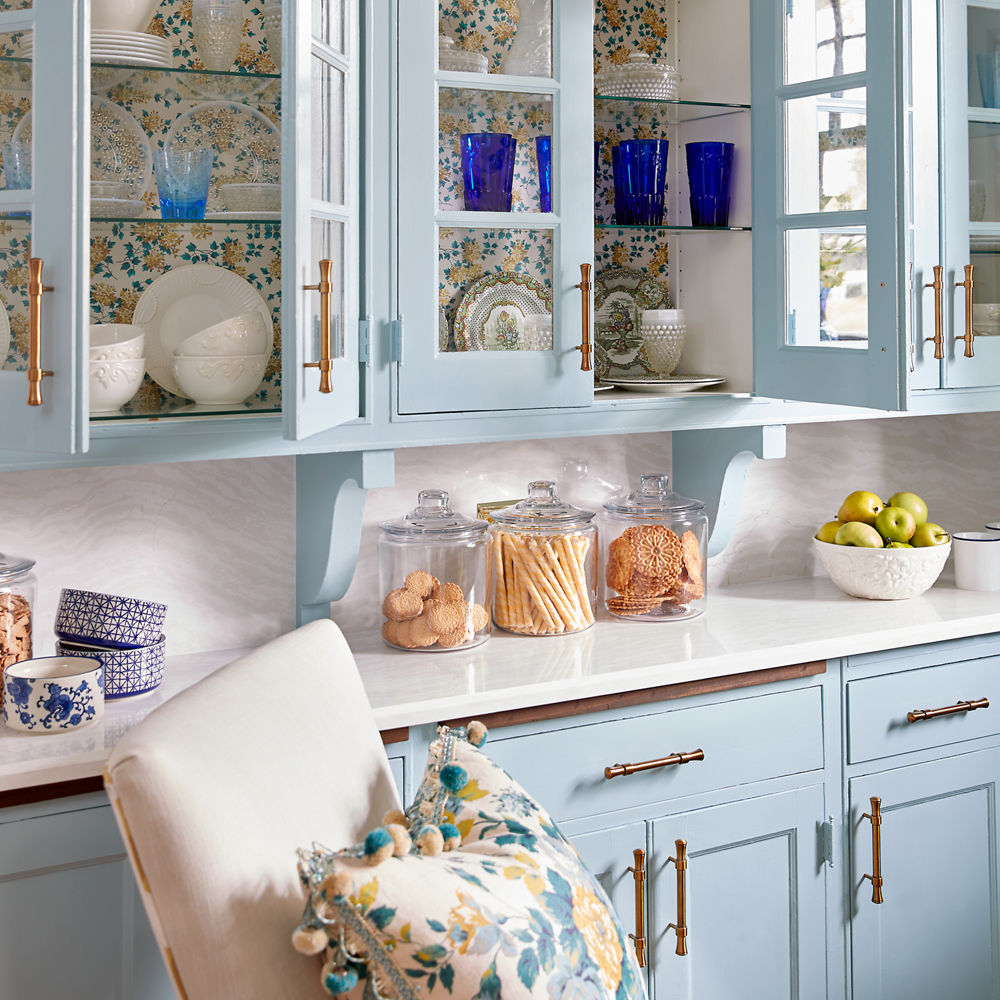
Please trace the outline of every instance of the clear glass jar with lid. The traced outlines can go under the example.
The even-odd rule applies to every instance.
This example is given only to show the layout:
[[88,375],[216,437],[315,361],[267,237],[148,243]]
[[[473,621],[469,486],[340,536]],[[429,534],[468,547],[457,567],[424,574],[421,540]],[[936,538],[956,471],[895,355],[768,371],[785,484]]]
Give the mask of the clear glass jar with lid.
[[606,502],[602,528],[604,577],[607,610],[621,619],[646,621],[681,620],[703,613],[706,599],[705,553],[708,533],[708,522],[703,502],[682,497],[670,490],[668,476],[660,473],[641,474],[639,488],[625,496],[620,496]]
[[36,579],[31,571],[35,564],[35,560],[0,553],[0,675],[9,666],[32,657],[32,619],[36,596]]
[[474,647],[489,638],[491,624],[486,593],[488,544],[487,521],[471,519],[450,509],[448,492],[432,489],[419,492],[417,506],[403,517],[382,523],[378,544],[380,587],[383,614],[382,637],[390,646],[408,650],[434,651]]
[[597,529],[593,522],[597,512],[576,507],[559,499],[552,481],[537,481],[529,484],[528,496],[517,504],[492,512],[493,621],[506,631],[529,635],[553,635],[577,632],[590,627],[595,621],[597,566]]

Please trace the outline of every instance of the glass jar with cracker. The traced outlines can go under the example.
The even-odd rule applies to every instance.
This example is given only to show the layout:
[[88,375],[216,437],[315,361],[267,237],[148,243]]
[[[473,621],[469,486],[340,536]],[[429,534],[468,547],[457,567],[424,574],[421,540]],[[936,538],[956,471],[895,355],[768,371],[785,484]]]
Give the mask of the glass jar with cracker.
[[603,558],[606,607],[612,615],[627,620],[654,621],[673,621],[691,618],[704,612],[706,597],[705,553],[708,531],[708,519],[701,501],[685,498],[670,490],[668,477],[663,473],[642,474],[638,490],[606,502],[602,535],[604,542]]
[[537,481],[529,484],[528,496],[517,504],[494,512],[491,528],[492,607],[494,624],[507,631],[527,635],[557,635],[583,631],[595,622],[597,565],[597,530],[593,522],[597,512],[573,506],[558,498],[552,481]]
[[36,579],[31,571],[35,564],[34,560],[0,553],[0,677],[7,667],[32,657],[32,618],[36,595]]
[[432,652],[474,647],[486,641],[491,628],[487,587],[488,524],[482,519],[472,519],[450,509],[448,492],[426,489],[418,494],[418,505],[403,517],[382,523],[378,544],[383,623],[380,631],[387,644],[400,649]]

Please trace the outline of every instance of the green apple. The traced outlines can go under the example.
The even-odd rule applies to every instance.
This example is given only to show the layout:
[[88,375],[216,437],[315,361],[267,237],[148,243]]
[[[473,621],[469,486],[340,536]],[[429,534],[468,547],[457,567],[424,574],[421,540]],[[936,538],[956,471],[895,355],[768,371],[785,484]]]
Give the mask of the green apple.
[[885,546],[885,548],[891,548],[895,549],[902,548],[913,548],[914,546],[906,542],[901,542],[894,541],[888,542]]
[[814,537],[823,542],[834,543],[836,533],[843,523],[837,520],[827,522],[821,526]]
[[860,522],[870,525],[874,525],[875,519],[878,514],[886,505],[876,494],[865,491],[855,491],[848,495],[843,502],[837,514],[837,519],[843,522]]
[[918,525],[910,540],[913,547],[923,547],[944,544],[950,541],[950,536],[940,525],[930,522],[926,522]]
[[917,494],[910,492],[897,492],[890,497],[887,505],[901,507],[909,511],[914,517],[916,525],[924,524],[927,520],[928,510],[926,503]]
[[850,546],[879,548],[883,547],[883,538],[872,525],[857,521],[851,521],[843,524],[838,530],[834,540],[836,544]]
[[887,542],[907,542],[912,537],[917,526],[913,513],[905,508],[891,505],[886,507],[877,514],[874,526]]

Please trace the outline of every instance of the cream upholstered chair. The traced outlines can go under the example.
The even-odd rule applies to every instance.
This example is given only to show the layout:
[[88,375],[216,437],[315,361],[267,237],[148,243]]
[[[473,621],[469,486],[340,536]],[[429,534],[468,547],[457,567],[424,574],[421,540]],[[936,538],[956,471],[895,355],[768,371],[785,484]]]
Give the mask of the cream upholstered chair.
[[180,997],[190,1000],[309,1000],[327,997],[319,982],[317,964],[292,950],[290,935],[301,919],[304,900],[296,872],[296,850],[318,840],[334,849],[356,842],[399,802],[381,740],[349,647],[335,624],[327,620],[311,623],[224,667],[155,710],[120,741],[107,763],[105,781],[140,887],[150,921]]

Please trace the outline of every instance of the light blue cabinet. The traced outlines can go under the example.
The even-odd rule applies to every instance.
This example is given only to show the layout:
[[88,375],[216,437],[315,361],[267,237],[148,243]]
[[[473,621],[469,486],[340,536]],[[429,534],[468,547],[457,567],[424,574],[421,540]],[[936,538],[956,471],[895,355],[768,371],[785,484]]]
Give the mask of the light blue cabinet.
[[[653,822],[650,876],[650,958],[656,1000],[728,1000],[736,996],[764,1000],[822,997],[826,991],[825,866],[817,861],[820,823],[824,808],[823,788],[814,786],[667,816]],[[683,912],[685,954],[679,954],[679,934],[668,925],[680,923]],[[677,863],[679,841],[683,841],[687,867],[678,872]]]
[[[932,1000],[947,996],[969,1000],[992,1000],[1000,995],[1000,917],[997,784],[1000,780],[1000,751],[993,749],[853,778],[849,783],[851,838],[850,934],[853,1000],[881,1000],[892,997]],[[880,798],[881,824],[876,860],[871,821],[863,815],[872,813],[871,797]],[[870,876],[880,864],[883,902],[874,904]]]
[[86,1000],[174,1000],[175,995],[144,912],[138,890],[110,807],[101,793],[38,805],[17,807],[0,812],[0,966],[3,970],[3,996],[22,1000],[45,1000],[64,995]]

